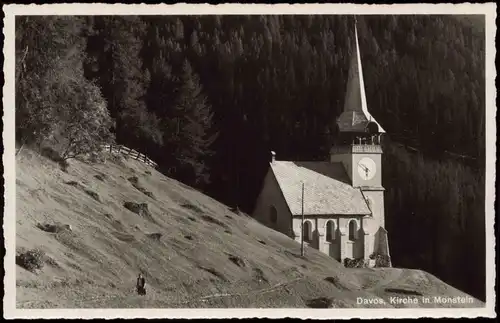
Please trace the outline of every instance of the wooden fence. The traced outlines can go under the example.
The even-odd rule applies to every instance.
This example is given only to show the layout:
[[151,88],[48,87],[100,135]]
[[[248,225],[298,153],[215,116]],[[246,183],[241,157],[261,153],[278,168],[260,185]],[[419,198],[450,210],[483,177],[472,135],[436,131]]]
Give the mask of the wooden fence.
[[157,168],[157,163],[156,163],[150,159],[145,155],[133,149],[131,149],[122,145],[104,145],[102,146],[103,150],[104,150],[114,154],[121,153],[128,157],[138,160],[142,162],[155,168]]

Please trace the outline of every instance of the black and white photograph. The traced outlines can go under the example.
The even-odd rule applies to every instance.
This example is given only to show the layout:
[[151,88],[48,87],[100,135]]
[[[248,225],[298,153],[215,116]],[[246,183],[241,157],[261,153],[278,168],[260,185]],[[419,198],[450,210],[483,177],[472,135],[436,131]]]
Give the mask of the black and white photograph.
[[55,5],[4,5],[4,156],[5,317],[46,318],[242,318],[246,317],[293,318],[495,317],[494,205],[496,173],[495,4],[385,5],[268,5],[246,4],[206,5],[73,4]]

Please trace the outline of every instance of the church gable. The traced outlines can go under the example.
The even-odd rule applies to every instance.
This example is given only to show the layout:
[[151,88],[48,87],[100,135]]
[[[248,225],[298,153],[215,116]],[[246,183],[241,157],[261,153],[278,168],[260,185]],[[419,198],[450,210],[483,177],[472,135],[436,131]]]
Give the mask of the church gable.
[[304,183],[304,215],[369,215],[371,212],[363,195],[360,190],[351,186],[347,175],[341,163],[321,162],[306,162],[276,161],[271,164],[271,168],[280,189],[292,215],[298,215],[302,214],[302,183]]

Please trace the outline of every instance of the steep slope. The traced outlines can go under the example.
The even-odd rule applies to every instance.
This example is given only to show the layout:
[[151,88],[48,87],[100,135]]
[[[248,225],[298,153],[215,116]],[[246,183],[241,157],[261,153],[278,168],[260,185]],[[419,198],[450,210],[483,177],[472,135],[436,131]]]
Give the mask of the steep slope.
[[[464,304],[390,304],[390,296],[468,296],[430,275],[419,270],[399,269],[346,269],[333,259],[313,249],[307,249],[305,258],[300,258],[300,245],[291,239],[261,225],[247,216],[234,214],[224,205],[183,184],[164,176],[148,166],[134,160],[109,155],[105,164],[89,164],[76,160],[71,161],[67,172],[63,172],[55,163],[29,150],[24,150],[17,158],[16,173],[17,204],[16,249],[20,252],[24,249],[40,248],[52,259],[36,274],[16,265],[17,306],[21,308],[50,308],[205,307],[313,307],[312,300],[323,297],[330,298],[332,307],[484,306],[479,300]],[[148,285],[148,296],[142,297],[135,294],[135,280],[139,272],[144,272]],[[128,202],[137,203],[136,208],[146,202],[147,207],[135,213],[123,206]],[[383,299],[385,304],[357,304],[358,297],[368,300]],[[70,229],[51,232],[47,228],[56,224],[71,225]]]

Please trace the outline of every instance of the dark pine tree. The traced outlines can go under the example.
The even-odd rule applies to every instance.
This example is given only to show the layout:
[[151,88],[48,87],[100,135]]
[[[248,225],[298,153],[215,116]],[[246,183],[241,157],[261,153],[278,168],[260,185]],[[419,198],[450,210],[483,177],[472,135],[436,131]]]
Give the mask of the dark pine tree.
[[172,156],[168,164],[170,173],[175,177],[193,186],[202,187],[209,183],[208,159],[214,154],[211,146],[215,139],[217,134],[212,130],[212,121],[213,113],[205,95],[203,94],[198,75],[193,70],[190,63],[186,60],[183,64],[181,82],[183,83],[178,91],[176,101],[169,114],[169,119],[164,121],[167,134],[165,150]]

